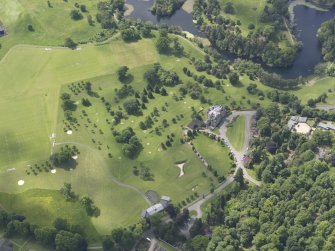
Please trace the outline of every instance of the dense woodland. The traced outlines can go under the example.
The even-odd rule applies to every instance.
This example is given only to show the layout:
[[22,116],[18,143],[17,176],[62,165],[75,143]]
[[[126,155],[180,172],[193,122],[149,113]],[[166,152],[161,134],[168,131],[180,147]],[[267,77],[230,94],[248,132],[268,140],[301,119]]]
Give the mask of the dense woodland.
[[322,54],[324,58],[325,61],[335,61],[335,19],[332,19],[322,24],[319,30],[318,35],[319,40],[322,46]]
[[[292,65],[296,54],[299,49],[299,44],[296,44],[280,48],[275,41],[275,34],[284,28],[283,19],[289,17],[288,10],[288,0],[275,0],[266,5],[260,18],[260,21],[268,24],[262,29],[253,30],[254,25],[249,27],[250,30],[247,36],[242,35],[240,27],[241,23],[238,21],[234,21],[221,15],[221,6],[217,0],[196,0],[194,8],[194,17],[197,21],[198,25],[202,27],[213,46],[222,51],[231,53],[239,57],[250,59],[262,62],[269,66],[282,67],[287,67]],[[233,5],[225,6],[224,12],[233,13]],[[205,22],[205,16],[209,23]]]

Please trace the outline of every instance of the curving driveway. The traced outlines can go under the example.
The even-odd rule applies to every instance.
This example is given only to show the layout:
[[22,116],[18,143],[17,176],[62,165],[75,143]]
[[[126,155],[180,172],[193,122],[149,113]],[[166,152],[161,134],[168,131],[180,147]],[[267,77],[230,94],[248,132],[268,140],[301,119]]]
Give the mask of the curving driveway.
[[[224,182],[223,182],[215,189],[214,193],[210,193],[206,195],[201,199],[190,205],[185,207],[190,211],[196,211],[197,213],[196,218],[201,218],[203,213],[201,209],[201,205],[203,204],[213,197],[215,193],[219,192],[233,182],[237,171],[240,167],[242,169],[244,178],[255,185],[260,186],[261,182],[256,180],[248,174],[247,170],[244,166],[243,159],[247,152],[251,138],[251,123],[252,119],[256,112],[254,111],[234,111],[231,115],[224,119],[225,120],[221,123],[220,130],[220,134],[213,133],[210,129],[201,130],[214,135],[223,139],[228,148],[229,148],[235,159],[236,167],[233,175],[229,175]],[[245,140],[243,148],[239,151],[236,150],[231,143],[226,135],[227,129],[227,124],[231,122],[235,116],[245,116],[246,118],[245,136]]]

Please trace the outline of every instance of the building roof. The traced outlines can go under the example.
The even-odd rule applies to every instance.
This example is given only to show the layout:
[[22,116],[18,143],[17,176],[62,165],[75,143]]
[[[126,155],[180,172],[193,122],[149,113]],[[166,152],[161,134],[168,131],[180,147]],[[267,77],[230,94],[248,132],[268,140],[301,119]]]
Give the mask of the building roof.
[[192,120],[192,121],[187,127],[192,130],[195,130],[203,126],[204,126],[204,122],[196,118]]
[[164,210],[164,208],[162,204],[161,203],[157,203],[159,204],[156,204],[150,207],[146,210],[146,213],[150,216],[154,214]]
[[332,123],[328,122],[326,123],[320,122],[318,125],[319,128],[326,130],[335,130],[335,127]]
[[288,127],[289,129],[293,129],[294,126],[299,123],[306,123],[308,119],[307,117],[293,116],[291,116],[290,120],[288,122]]
[[0,32],[4,32],[5,30],[5,28],[4,27],[0,25]]
[[161,199],[165,201],[169,201],[168,202],[170,201],[170,197],[166,196],[162,196]]
[[221,115],[221,113],[225,111],[225,108],[223,106],[219,105],[213,105],[215,106],[211,106],[208,111],[208,115],[211,116],[216,116]]

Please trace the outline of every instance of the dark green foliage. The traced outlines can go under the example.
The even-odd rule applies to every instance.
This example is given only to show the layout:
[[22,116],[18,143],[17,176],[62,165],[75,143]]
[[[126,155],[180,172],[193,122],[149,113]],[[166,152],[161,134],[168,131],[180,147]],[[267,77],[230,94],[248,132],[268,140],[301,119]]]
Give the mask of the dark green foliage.
[[127,100],[123,105],[126,111],[129,115],[141,115],[142,113],[140,104],[138,100],[136,99],[129,99],[131,100]]
[[231,72],[233,73],[229,73],[228,78],[229,76],[229,80],[232,85],[237,85],[239,82],[239,75],[235,72]]
[[[72,190],[72,185],[69,183],[64,183],[63,187],[60,189],[60,193],[64,196],[67,201],[70,201],[76,199],[76,195],[75,194]],[[66,228],[60,228],[63,229],[68,229]],[[57,229],[59,229],[58,226]]]
[[120,99],[121,99],[125,98],[134,94],[134,90],[133,90],[132,86],[128,85],[123,85],[121,88],[116,90],[116,96]]
[[128,70],[130,69],[126,66],[122,66],[117,70],[118,78],[121,82],[127,79],[128,75]]
[[166,70],[159,64],[155,64],[152,69],[150,69],[144,73],[144,78],[147,82],[148,83],[148,87],[154,88],[156,85],[160,87],[163,86],[174,86],[180,83],[180,81],[179,77],[175,72]]
[[97,217],[100,215],[100,209],[96,206],[95,206],[93,201],[90,197],[86,196],[84,196],[80,199],[80,203],[84,209],[85,209],[88,216],[92,216]]
[[60,230],[62,231],[58,232],[55,238],[55,242],[56,250],[69,251],[80,251],[87,250],[87,244],[85,240],[80,234],[68,232],[69,231]]
[[90,103],[89,99],[85,98],[82,99],[82,104],[86,107],[92,106],[91,105],[91,101]]
[[80,12],[79,10],[75,9],[71,11],[70,14],[71,18],[74,20],[79,20],[83,18],[83,16]]
[[224,12],[230,14],[235,14],[236,11],[234,7],[232,2],[227,2],[224,7]]
[[97,6],[98,12],[96,16],[97,21],[100,23],[102,28],[105,29],[114,29],[118,26],[117,25],[115,18],[115,14],[119,13],[123,13],[124,9],[124,0],[110,0],[106,1],[102,1],[98,2]]
[[128,27],[121,30],[121,36],[124,41],[129,42],[136,41],[140,39],[140,35],[138,30],[136,28],[132,27]]
[[66,38],[64,45],[64,46],[69,48],[71,49],[75,49],[77,47],[77,43],[75,42],[70,38]]
[[135,158],[139,154],[143,147],[141,143],[137,137],[136,136],[132,128],[128,127],[129,128],[124,129],[121,133],[115,132],[115,138],[118,143],[123,144],[122,149],[123,152],[126,157],[131,158]]
[[326,22],[322,24],[319,30],[318,35],[319,41],[321,42],[322,48],[322,53],[325,61],[335,61],[335,18],[331,20]]
[[156,47],[159,53],[166,53],[170,50],[170,46],[171,40],[166,32],[160,32],[159,36],[156,42]]
[[76,162],[75,161],[72,157],[74,153],[73,152],[70,148],[64,148],[62,147],[59,152],[53,153],[50,157],[50,161],[53,165],[58,167],[61,166],[63,167],[72,164],[72,162]]
[[169,16],[173,15],[176,10],[177,10],[183,5],[184,1],[185,0],[155,0],[154,4],[151,9],[152,13],[159,17]]
[[139,238],[141,238],[143,231],[143,227],[141,224],[137,224],[134,229],[117,228],[112,230],[111,235],[106,236],[104,240],[103,241],[103,249],[104,251],[125,250],[131,250],[135,243]]

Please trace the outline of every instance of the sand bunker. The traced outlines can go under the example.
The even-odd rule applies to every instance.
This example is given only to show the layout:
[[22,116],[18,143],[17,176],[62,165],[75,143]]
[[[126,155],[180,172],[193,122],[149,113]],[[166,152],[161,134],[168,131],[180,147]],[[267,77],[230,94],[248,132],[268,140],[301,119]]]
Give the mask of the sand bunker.
[[53,174],[57,173],[56,172],[56,169],[52,169],[51,172]]
[[68,130],[67,133],[68,135],[72,135],[73,131],[72,133],[72,130]]
[[196,0],[186,0],[182,7],[182,9],[186,12],[190,14],[192,13],[195,1]]
[[78,156],[76,155],[71,157],[75,160],[78,159]]
[[184,171],[184,167],[185,163],[183,163],[175,165],[180,169],[180,172],[179,177],[181,177],[185,174]]
[[129,16],[133,13],[134,9],[134,6],[130,4],[125,4],[124,7],[125,5],[125,9],[124,16]]
[[309,134],[312,129],[307,123],[297,123],[299,124],[295,125],[295,127],[294,127],[297,133],[304,134]]
[[23,186],[25,182],[23,181],[25,180],[19,180],[18,183],[19,186]]

